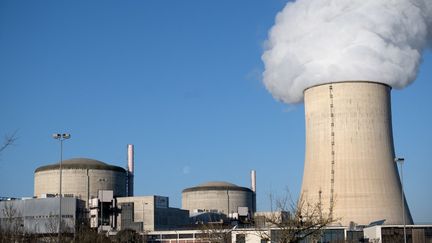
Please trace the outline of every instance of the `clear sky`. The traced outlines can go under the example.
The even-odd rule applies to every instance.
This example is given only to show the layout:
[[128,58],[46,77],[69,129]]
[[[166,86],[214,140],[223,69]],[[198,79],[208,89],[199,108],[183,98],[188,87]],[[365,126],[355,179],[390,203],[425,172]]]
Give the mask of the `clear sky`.
[[[257,170],[258,210],[269,210],[269,194],[283,195],[287,188],[295,198],[300,191],[304,156],[304,104],[288,105],[275,101],[261,82],[263,44],[278,12],[287,2],[282,0],[150,1],[29,1],[1,0],[0,7],[0,136],[18,130],[16,144],[0,155],[0,196],[33,196],[33,174],[36,167],[59,161],[59,142],[50,137],[52,133],[69,132],[73,137],[64,144],[64,158],[87,157],[124,167],[126,163],[126,143],[134,144],[136,157],[135,195],[157,194],[170,197],[170,206],[181,207],[181,190],[207,181],[222,180],[245,186],[250,186],[249,170]],[[404,173],[406,195],[415,223],[432,223],[432,108],[432,81],[432,54],[427,51],[417,80],[405,90],[392,90],[392,103],[394,138],[397,155],[406,158]]]

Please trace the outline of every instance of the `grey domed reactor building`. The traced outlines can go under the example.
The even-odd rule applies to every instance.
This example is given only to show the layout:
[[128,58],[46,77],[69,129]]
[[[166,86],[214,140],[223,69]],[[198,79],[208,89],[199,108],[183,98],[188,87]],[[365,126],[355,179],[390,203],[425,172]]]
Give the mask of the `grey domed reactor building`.
[[255,193],[250,189],[245,187],[241,187],[231,183],[218,181],[214,182],[207,182],[194,187],[187,188],[182,191],[182,208],[188,210],[192,213],[203,211],[208,212],[216,212],[225,214],[227,216],[232,213],[237,213],[239,207],[247,207],[251,213],[255,212]]
[[[127,196],[126,188],[127,188],[127,171],[121,167],[110,165],[100,161],[86,158],[77,158],[75,159],[64,160],[62,164],[62,192],[63,196],[75,197],[85,201],[87,206],[89,200],[87,199],[96,198],[99,190],[112,190],[115,197],[122,197]],[[55,195],[59,193],[59,163],[39,167],[35,170],[34,185],[34,196],[39,197],[43,197],[48,194],[53,194]]]
[[324,84],[311,87],[304,91],[306,143],[304,173],[301,193],[303,199],[311,203],[321,202],[324,210],[333,207],[332,217],[338,220],[339,224],[346,226],[352,222],[362,225],[367,225],[374,221],[385,220],[385,224],[403,224],[403,210],[407,224],[412,224],[412,218],[406,202],[402,202],[401,182],[397,170],[392,132],[390,86],[376,82],[360,81],[341,82]]

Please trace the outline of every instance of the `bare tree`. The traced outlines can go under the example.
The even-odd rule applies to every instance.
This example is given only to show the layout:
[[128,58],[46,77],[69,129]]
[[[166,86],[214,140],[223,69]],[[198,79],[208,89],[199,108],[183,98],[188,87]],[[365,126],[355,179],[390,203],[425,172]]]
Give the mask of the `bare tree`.
[[5,202],[3,208],[1,209],[3,217],[0,220],[0,228],[1,242],[6,242],[10,241],[10,242],[14,241],[19,240],[23,237],[24,233],[23,224],[23,220],[21,212],[16,208],[12,202]]
[[48,217],[45,221],[45,224],[44,224],[46,232],[45,235],[46,236],[45,239],[47,242],[54,242],[58,241],[58,225],[59,219],[58,215],[53,213],[49,213]]
[[[82,224],[78,227],[77,227],[75,235],[74,240],[73,242],[86,243],[107,243],[112,242],[110,238],[106,236],[106,234],[96,232],[98,231],[96,230],[91,228],[86,224]],[[128,241],[123,241],[126,242],[130,242]]]
[[272,202],[277,210],[260,215],[258,213],[255,218],[256,233],[263,239],[271,240],[272,242],[287,243],[299,242],[306,238],[318,240],[320,238],[325,227],[330,225],[336,221],[332,216],[333,208],[334,205],[330,205],[329,209],[323,209],[321,201],[314,203],[310,203],[302,197],[300,197],[296,204],[292,199],[288,192],[287,196]]
[[11,134],[7,134],[4,136],[4,140],[2,144],[0,146],[0,154],[8,147],[14,144],[14,143],[17,139],[17,131],[16,131]]
[[231,237],[232,225],[225,224],[222,222],[207,222],[209,223],[204,223],[199,225],[200,230],[201,232],[198,238],[202,241],[200,242],[222,243],[226,243],[231,242]]
[[132,229],[122,229],[124,230],[120,230],[116,235],[114,240],[119,243],[126,242],[146,242],[146,236],[144,235],[140,235],[139,233]]

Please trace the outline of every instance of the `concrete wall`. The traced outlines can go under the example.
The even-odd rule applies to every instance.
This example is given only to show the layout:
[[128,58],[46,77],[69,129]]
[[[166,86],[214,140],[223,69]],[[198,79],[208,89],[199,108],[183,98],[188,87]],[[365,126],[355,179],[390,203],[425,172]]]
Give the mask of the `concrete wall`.
[[[379,243],[384,242],[404,242],[404,232],[403,225],[377,225],[365,228],[364,229],[364,234],[365,238],[369,239],[369,242],[375,242]],[[407,242],[417,243],[432,242],[432,225],[406,225],[406,230]]]
[[375,226],[371,227],[368,227],[363,229],[365,238],[366,238],[373,242],[381,242],[381,226]]
[[[134,211],[134,222],[143,222],[144,218],[144,231],[151,231],[155,230],[154,225],[155,220],[154,217],[155,206],[154,201],[154,196],[138,196],[134,197],[121,197],[117,198],[117,205],[121,208],[121,203],[133,203]],[[121,221],[119,218],[118,223],[118,230],[122,229]],[[121,212],[119,216],[121,219]]]
[[[18,227],[20,232],[35,233],[37,234],[54,233],[58,232],[59,198],[45,198],[41,199],[34,199],[5,201],[0,201],[0,227],[3,229],[13,229]],[[62,208],[63,232],[74,232],[77,221],[81,220],[83,215],[81,214],[85,203],[74,198],[62,198]]]
[[[384,219],[386,224],[402,224],[401,186],[399,177],[394,159],[395,155],[393,144],[390,98],[390,87],[382,84],[370,82],[344,82],[316,86],[305,90],[306,153],[302,189],[302,198],[311,203],[322,202],[324,210],[329,209],[332,199],[334,203],[333,218],[338,219],[340,224],[347,226],[352,221],[358,224],[366,225],[373,221]],[[406,222],[411,223],[412,219],[407,205],[405,209]]]
[[[234,243],[240,242],[251,243],[261,243],[265,240],[263,239],[268,239],[270,235],[270,230],[266,229],[252,229],[248,228],[250,229],[245,229],[233,230],[231,233],[231,242]],[[266,241],[264,242],[270,242],[270,240]]]
[[189,211],[176,208],[156,208],[155,215],[155,230],[166,230],[180,228],[188,224],[189,222]]
[[[140,230],[149,231],[170,229],[183,226],[187,224],[189,220],[189,213],[187,210],[183,210],[175,208],[170,208],[168,202],[168,198],[159,196],[143,196],[139,197],[123,197],[117,198],[117,203],[120,208],[122,203],[133,203],[134,213],[134,222],[144,222],[144,228]],[[121,218],[122,216],[120,212],[118,222],[118,230],[124,229],[121,223]]]
[[190,211],[191,213],[198,209],[210,211],[211,210],[217,210],[217,211],[228,215],[230,213],[237,212],[238,207],[248,207],[251,211],[253,208],[253,193],[248,191],[236,190],[204,190],[200,191],[198,190],[196,191],[188,191],[182,193],[182,208]]
[[[99,190],[113,190],[115,196],[126,196],[126,173],[110,170],[86,169],[62,169],[62,191],[63,195],[68,194],[72,194],[76,197],[85,201],[88,206],[88,199],[97,197]],[[40,197],[44,194],[59,194],[59,170],[53,169],[54,170],[40,171],[35,173],[34,196]]]

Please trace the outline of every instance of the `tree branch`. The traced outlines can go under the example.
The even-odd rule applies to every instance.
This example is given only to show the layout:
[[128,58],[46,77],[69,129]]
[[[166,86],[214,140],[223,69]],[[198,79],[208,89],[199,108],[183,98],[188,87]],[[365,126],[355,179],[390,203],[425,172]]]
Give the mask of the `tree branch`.
[[16,131],[9,135],[5,135],[3,144],[1,145],[0,150],[0,154],[8,147],[14,144],[17,139],[17,129]]

